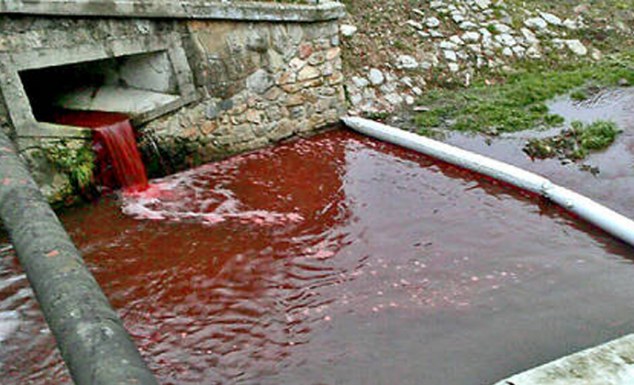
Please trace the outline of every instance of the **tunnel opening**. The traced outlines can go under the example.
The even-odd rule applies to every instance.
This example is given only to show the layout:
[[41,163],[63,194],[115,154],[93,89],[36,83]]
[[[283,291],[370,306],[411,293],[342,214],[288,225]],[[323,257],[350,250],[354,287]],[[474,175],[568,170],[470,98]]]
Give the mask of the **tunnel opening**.
[[38,122],[58,123],[56,116],[61,110],[98,111],[120,113],[133,117],[148,113],[178,100],[180,92],[167,51],[154,52],[40,68],[20,71],[19,74],[34,116]]

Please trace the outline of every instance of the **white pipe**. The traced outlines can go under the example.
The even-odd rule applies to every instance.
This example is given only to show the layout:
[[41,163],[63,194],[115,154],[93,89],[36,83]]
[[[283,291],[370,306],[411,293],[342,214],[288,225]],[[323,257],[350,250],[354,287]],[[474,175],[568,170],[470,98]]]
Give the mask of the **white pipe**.
[[493,159],[440,142],[402,130],[369,120],[356,117],[345,117],[341,120],[350,128],[360,133],[416,151],[443,161],[505,182],[547,198],[564,208],[634,247],[634,221],[586,197],[555,184],[541,176]]

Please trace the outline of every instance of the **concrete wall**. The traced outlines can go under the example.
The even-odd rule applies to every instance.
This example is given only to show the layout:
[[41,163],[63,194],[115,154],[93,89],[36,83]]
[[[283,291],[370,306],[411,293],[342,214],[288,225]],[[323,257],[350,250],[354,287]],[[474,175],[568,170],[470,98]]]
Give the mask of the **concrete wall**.
[[[167,168],[169,172],[267,145],[298,133],[313,131],[337,122],[344,109],[343,80],[337,21],[344,11],[339,4],[328,3],[317,6],[287,6],[254,3],[242,5],[187,2],[189,9],[177,1],[165,3],[168,7],[140,6],[158,3],[138,1],[96,1],[89,7],[71,1],[34,3],[0,2],[0,74],[10,73],[13,65],[14,81],[5,76],[0,96],[10,93],[11,104],[0,99],[0,126],[11,133],[45,193],[53,201],[65,200],[72,190],[68,176],[56,169],[47,159],[47,151],[52,147],[76,148],[90,144],[90,133],[42,126],[33,119],[20,119],[31,114],[23,89],[13,85],[20,82],[16,65],[28,66],[34,61],[47,60],[59,53],[61,62],[69,56],[101,58],[120,55],[133,45],[136,52],[146,46],[150,51],[164,45],[169,51],[174,72],[179,79],[179,88],[190,87],[177,104],[156,112],[152,117],[161,116],[137,127],[141,135],[140,146],[152,175],[157,175]],[[27,108],[16,113],[10,108],[27,104]],[[135,81],[144,83],[134,72]]]

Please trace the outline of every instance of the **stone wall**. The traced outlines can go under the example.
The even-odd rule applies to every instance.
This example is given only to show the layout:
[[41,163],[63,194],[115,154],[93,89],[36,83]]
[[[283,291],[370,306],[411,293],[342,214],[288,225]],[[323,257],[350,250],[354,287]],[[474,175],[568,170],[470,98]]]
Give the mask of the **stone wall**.
[[[139,143],[152,177],[270,144],[298,133],[313,131],[337,122],[345,110],[342,69],[337,22],[341,9],[329,5],[324,12],[304,6],[298,14],[290,7],[267,4],[260,12],[251,4],[247,9],[248,20],[220,18],[233,8],[217,8],[205,3],[205,9],[198,8],[194,17],[169,19],[166,15],[154,14],[144,17],[142,8],[135,8],[139,16],[120,18],[98,17],[31,16],[0,11],[0,55],[19,52],[33,52],[93,45],[108,52],[117,40],[128,38],[142,43],[163,36],[178,37],[192,73],[196,96],[185,106],[137,127],[140,134]],[[65,200],[72,191],[69,175],[53,166],[45,153],[52,147],[77,148],[90,145],[89,137],[24,136],[15,130],[1,96],[0,89],[0,126],[14,136],[21,151],[46,195],[53,201]],[[205,11],[215,16],[205,18]]]
[[345,98],[342,85],[343,80],[337,24],[332,22],[304,24],[209,22],[194,21],[187,24],[192,56],[192,66],[200,93],[204,95],[201,101],[178,112],[153,121],[142,128],[144,151],[150,159],[158,146],[163,153],[172,155],[177,167],[188,166],[267,145],[296,134],[315,130],[338,121],[345,109]]

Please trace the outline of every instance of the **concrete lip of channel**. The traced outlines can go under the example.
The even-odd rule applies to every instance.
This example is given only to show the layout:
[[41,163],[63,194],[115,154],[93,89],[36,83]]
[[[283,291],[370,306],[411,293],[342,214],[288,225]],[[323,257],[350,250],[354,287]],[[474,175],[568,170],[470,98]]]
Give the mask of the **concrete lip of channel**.
[[601,345],[570,355],[500,381],[494,385],[629,385],[634,384],[634,333]]

